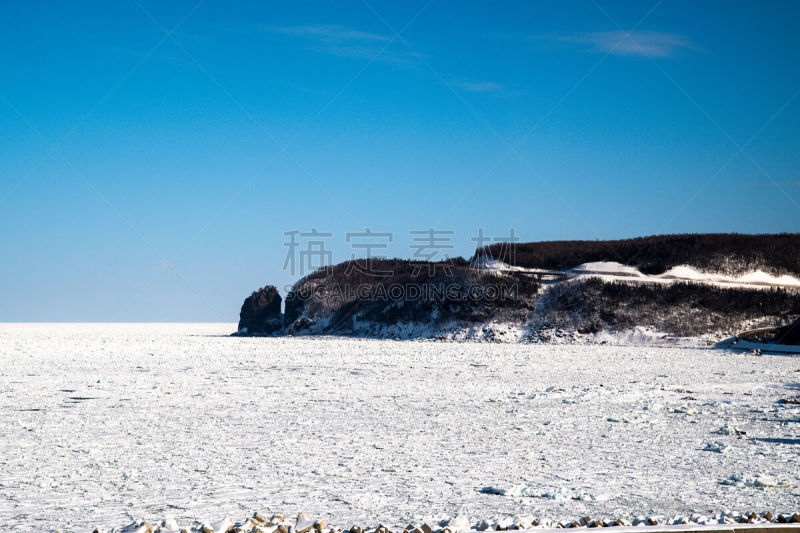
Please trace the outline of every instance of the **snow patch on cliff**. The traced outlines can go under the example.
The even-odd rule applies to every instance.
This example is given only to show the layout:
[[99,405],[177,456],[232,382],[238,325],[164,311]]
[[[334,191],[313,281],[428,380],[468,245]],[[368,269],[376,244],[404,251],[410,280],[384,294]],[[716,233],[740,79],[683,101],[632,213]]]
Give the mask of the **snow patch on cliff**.
[[645,277],[637,268],[616,262],[608,261],[601,262],[594,262],[584,263],[570,269],[570,272],[581,273],[594,273],[622,276]]

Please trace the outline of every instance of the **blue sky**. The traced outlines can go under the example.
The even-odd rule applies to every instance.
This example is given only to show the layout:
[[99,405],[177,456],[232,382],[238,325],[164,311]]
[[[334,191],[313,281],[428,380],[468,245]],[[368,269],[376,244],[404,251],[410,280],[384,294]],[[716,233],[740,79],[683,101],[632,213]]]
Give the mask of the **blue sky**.
[[454,254],[469,256],[479,227],[489,236],[503,236],[513,227],[522,240],[599,239],[682,232],[795,232],[800,220],[800,33],[800,5],[793,2],[515,2],[377,1],[288,3],[126,1],[89,3],[0,2],[0,321],[236,321],[242,297],[263,284],[287,285],[298,277],[285,269],[287,230],[331,232],[326,244],[338,262],[357,252],[347,243],[345,233],[368,229],[395,234],[384,255],[411,257],[409,230],[453,230]]

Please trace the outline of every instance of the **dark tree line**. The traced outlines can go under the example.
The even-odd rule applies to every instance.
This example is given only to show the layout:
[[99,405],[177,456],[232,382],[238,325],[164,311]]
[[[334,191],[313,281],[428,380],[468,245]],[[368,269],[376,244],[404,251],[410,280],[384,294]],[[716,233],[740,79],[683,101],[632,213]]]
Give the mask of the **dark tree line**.
[[683,234],[642,237],[632,239],[603,241],[550,241],[512,244],[500,243],[480,249],[475,255],[488,255],[511,264],[530,268],[567,269],[587,262],[604,261],[615,261],[636,267],[646,274],[660,274],[677,265],[688,265],[701,270],[738,274],[759,268],[775,274],[800,274],[800,233],[751,235],[730,233],[732,234]]
[[591,278],[583,282],[569,284],[549,296],[548,308],[550,312],[573,317],[577,329],[592,331],[608,326],[614,329],[624,329],[636,326],[649,326],[661,331],[678,335],[695,335],[724,332],[731,335],[750,327],[787,324],[800,316],[800,294],[796,291],[777,289],[754,290],[750,289],[724,288],[709,285],[686,283],[675,283],[667,285],[605,282],[598,278]]

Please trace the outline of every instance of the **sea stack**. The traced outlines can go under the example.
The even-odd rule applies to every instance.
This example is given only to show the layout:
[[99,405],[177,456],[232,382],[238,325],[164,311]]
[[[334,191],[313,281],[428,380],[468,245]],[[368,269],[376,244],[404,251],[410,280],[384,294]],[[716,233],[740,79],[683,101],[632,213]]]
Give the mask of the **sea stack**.
[[270,335],[282,328],[281,303],[282,299],[274,285],[268,285],[255,291],[248,297],[244,301],[241,307],[237,335]]

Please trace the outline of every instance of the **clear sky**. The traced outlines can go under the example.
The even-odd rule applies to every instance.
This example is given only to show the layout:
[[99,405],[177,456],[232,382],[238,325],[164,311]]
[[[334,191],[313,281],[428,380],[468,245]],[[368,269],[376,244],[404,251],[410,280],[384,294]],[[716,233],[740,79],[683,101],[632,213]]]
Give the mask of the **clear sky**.
[[479,227],[489,236],[507,235],[512,227],[522,240],[599,239],[682,232],[796,232],[800,219],[800,6],[797,2],[604,1],[564,2],[331,1],[302,3],[122,0],[111,2],[0,2],[0,321],[236,321],[243,296],[263,284],[287,285],[300,275],[285,268],[288,231],[332,233],[324,242],[336,262],[364,252],[346,241],[348,231],[392,232],[393,241],[376,255],[413,256],[410,230],[452,230],[453,254],[470,256]]

